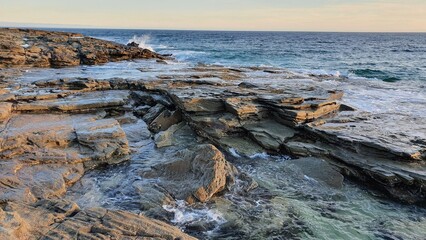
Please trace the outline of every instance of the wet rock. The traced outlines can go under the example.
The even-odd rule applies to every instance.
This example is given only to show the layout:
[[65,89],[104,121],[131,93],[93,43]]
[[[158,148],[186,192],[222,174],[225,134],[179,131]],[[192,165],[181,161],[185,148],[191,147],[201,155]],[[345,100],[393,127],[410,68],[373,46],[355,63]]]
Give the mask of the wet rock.
[[168,192],[163,189],[159,187],[153,186],[142,181],[137,181],[132,184],[136,191],[140,196],[141,210],[146,211],[151,214],[152,214],[159,209],[163,209],[162,207],[171,203],[174,202],[173,198]]
[[327,154],[327,150],[323,148],[322,148],[314,143],[307,142],[291,141],[290,141],[285,144],[285,147],[286,151],[292,155],[297,156],[307,157],[308,156],[326,156]]
[[127,46],[134,47],[139,47],[139,44],[135,42],[130,42],[132,43],[128,43]]
[[159,59],[155,61],[158,63],[161,64],[169,64],[164,60]]
[[235,157],[239,157],[243,156],[247,157],[251,157],[264,152],[264,148],[263,148],[255,142],[248,137],[235,136],[235,137],[230,136],[228,137],[224,137],[219,139],[218,142],[223,148],[228,150],[229,153]]
[[232,183],[236,169],[229,163],[225,159],[223,155],[217,148],[209,144],[197,146],[191,149],[183,150],[175,154],[169,162],[153,166],[151,171],[144,174],[144,178],[159,178],[162,180],[159,184],[177,199],[185,200],[190,203],[198,202],[205,202],[215,195],[226,189]]
[[238,85],[238,86],[242,88],[258,88],[258,86],[249,82],[243,82]]
[[151,123],[156,117],[160,115],[165,108],[165,106],[161,104],[156,104],[156,105],[150,108],[148,112],[144,115],[142,119],[148,124],[152,124]]
[[167,130],[163,131],[160,132],[155,135],[154,140],[157,148],[161,148],[173,145],[174,140],[173,138],[173,134],[177,131],[185,126],[185,123],[181,122],[183,123],[173,125],[168,128]]
[[[124,132],[116,121],[107,119],[96,122],[91,122],[83,123],[80,128],[76,130],[76,134],[77,140],[82,147],[82,152],[86,154],[90,154],[95,161],[85,162],[85,166],[88,168],[92,168],[101,163],[110,164],[118,163],[128,159],[129,150],[128,147],[128,141]],[[104,123],[101,126],[98,122]]]
[[148,128],[148,127],[144,121],[139,119],[135,122],[124,124],[122,124],[122,127],[126,135],[127,140],[128,140],[130,145],[135,144],[141,141],[149,139],[151,137],[151,133]]
[[304,174],[310,178],[312,178],[318,181],[322,182],[331,187],[339,189],[342,188],[344,179],[343,175],[338,172],[336,168],[331,165],[326,161],[322,159],[309,157],[305,158],[302,158],[290,161],[289,163],[293,165],[298,167],[302,172]]
[[156,99],[154,99],[153,95],[146,92],[140,91],[132,91],[130,95],[137,105],[142,106],[146,105],[151,106],[151,107],[156,105],[157,103]]
[[159,103],[165,106],[170,109],[174,109],[176,107],[174,103],[172,101],[167,95],[161,94],[150,93],[150,94],[155,102],[155,103]]
[[143,106],[138,106],[138,107],[134,109],[134,114],[139,117],[141,118],[146,114],[147,114],[149,110],[152,107],[148,105],[141,105]]
[[1,186],[0,199],[9,200],[33,201],[37,198],[44,198],[59,197],[63,195],[68,187],[81,178],[84,173],[85,169],[92,168],[100,165],[117,163],[128,159],[129,153],[128,141],[124,132],[116,120],[110,119],[99,120],[89,115],[72,116],[66,115],[46,115],[41,116],[33,115],[18,115],[11,118],[7,126],[0,134],[0,158],[3,166],[0,170],[0,181],[5,184]]
[[181,102],[182,106],[182,109],[188,112],[223,112],[225,109],[225,105],[223,101],[224,100],[213,98],[193,98],[189,99],[179,99],[184,101]]
[[170,111],[166,109],[162,112],[150,123],[149,128],[151,131],[156,133],[158,132],[167,130],[169,127],[180,122],[182,119],[182,115],[180,111],[179,110],[175,111]]
[[[319,124],[311,123],[306,127],[308,138],[316,138],[315,146],[319,149],[323,149],[320,154],[326,157],[331,157],[340,161],[343,165],[348,164],[341,169],[350,169],[341,172],[356,178],[369,184],[374,183],[395,198],[405,202],[422,202],[425,196],[423,192],[418,190],[423,188],[426,177],[426,168],[425,161],[420,157],[421,145],[412,144],[407,136],[423,135],[419,125],[415,124],[408,126],[400,123],[407,117],[403,115],[381,116],[350,112],[346,112],[339,117],[336,117],[328,121],[324,121]],[[380,127],[384,119],[393,119],[394,122],[387,122],[386,124],[389,128]],[[417,179],[415,182],[406,180],[411,178]],[[415,119],[410,119],[411,124],[415,122]],[[396,133],[391,134],[392,130]],[[394,136],[398,136],[396,140]]]
[[253,139],[266,149],[279,151],[281,145],[287,140],[293,137],[296,131],[295,130],[284,125],[278,123],[272,120],[262,121],[257,123],[244,125],[244,127],[249,133]]
[[227,113],[224,114],[220,113],[221,114],[199,115],[201,116],[195,115],[196,116],[190,115],[191,123],[193,126],[200,134],[203,133],[205,137],[210,137],[216,139],[220,139],[229,135],[233,135],[233,133],[238,133],[243,131],[240,129],[241,124],[237,117],[231,114]]
[[87,239],[105,239],[109,238],[118,239],[125,239],[129,238],[136,239],[152,238],[161,239],[195,239],[183,233],[178,229],[160,221],[147,218],[147,217],[123,211],[114,211],[101,208],[93,208],[84,210],[80,210],[76,204],[72,202],[61,200],[48,201],[43,200],[31,205],[25,205],[18,203],[9,203],[0,208],[0,237],[7,239],[73,239],[77,237]]

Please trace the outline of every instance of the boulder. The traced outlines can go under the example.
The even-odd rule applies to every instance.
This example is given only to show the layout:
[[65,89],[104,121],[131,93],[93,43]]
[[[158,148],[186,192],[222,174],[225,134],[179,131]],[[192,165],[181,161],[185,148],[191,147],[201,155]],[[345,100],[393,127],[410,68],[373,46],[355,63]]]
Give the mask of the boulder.
[[228,163],[222,153],[214,146],[210,144],[196,146],[191,149],[186,149],[178,152],[173,156],[169,162],[159,164],[152,167],[152,170],[145,173],[143,178],[160,178],[159,184],[177,199],[185,200],[189,203],[200,202],[205,202],[209,200],[215,195],[223,191],[233,183],[236,170],[230,163]]

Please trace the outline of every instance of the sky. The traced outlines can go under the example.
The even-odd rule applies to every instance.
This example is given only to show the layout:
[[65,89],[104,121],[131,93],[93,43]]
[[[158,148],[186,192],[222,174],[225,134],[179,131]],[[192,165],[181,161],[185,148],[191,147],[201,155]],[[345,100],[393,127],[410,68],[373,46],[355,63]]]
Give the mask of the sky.
[[0,0],[0,26],[25,27],[71,27],[106,28],[159,29],[204,30],[254,30],[277,31],[328,31],[351,32],[426,32],[426,0],[120,0]]

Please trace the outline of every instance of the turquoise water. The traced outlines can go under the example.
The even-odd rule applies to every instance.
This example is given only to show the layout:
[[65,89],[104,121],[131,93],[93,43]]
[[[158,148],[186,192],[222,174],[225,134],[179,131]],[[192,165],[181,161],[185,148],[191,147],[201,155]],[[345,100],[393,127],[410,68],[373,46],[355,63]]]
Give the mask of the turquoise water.
[[72,31],[79,32],[89,36],[126,43],[132,38],[143,45],[161,53],[171,53],[179,60],[187,62],[217,64],[232,66],[267,66],[282,67],[300,72],[318,74],[331,74],[355,78],[359,77],[377,79],[391,82],[401,80],[421,80],[426,81],[426,33],[330,33],[308,32],[231,32],[209,31],[175,31],[153,30],[95,30],[73,29]]

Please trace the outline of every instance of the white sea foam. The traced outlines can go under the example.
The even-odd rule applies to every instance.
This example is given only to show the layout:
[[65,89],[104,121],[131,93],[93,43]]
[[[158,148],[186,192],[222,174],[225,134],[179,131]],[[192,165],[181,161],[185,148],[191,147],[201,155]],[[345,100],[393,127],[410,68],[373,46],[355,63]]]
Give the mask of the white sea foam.
[[151,41],[151,37],[150,35],[146,35],[138,36],[134,35],[136,36],[132,36],[134,37],[127,42],[130,43],[134,42],[138,44],[139,46],[139,48],[147,49],[153,51],[154,51],[153,47],[150,45],[149,44],[150,39]]
[[229,152],[230,152],[232,156],[239,158],[242,156],[240,155],[239,155],[237,151],[235,151],[237,150],[233,148],[229,148]]
[[257,153],[250,156],[249,157],[249,158],[254,159],[256,158],[267,159],[271,156],[265,152],[261,152],[263,153]]
[[295,70],[296,73],[308,75],[322,76],[326,76],[343,77],[347,75],[339,71],[330,70],[318,69],[299,69]]
[[225,223],[226,221],[220,213],[214,209],[210,209],[206,207],[199,209],[194,209],[187,205],[185,201],[181,200],[177,200],[175,205],[163,205],[163,209],[169,212],[174,213],[174,219],[171,221],[174,223],[182,226],[188,223],[200,221],[213,222],[217,225]]

